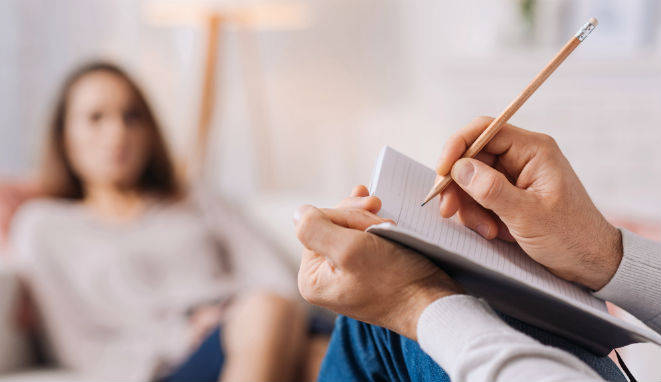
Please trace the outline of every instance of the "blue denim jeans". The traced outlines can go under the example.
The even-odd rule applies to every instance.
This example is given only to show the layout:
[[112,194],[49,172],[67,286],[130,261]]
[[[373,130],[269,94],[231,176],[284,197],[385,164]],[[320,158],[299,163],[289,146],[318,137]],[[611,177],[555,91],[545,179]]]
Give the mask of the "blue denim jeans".
[[192,354],[179,366],[170,374],[158,381],[161,382],[217,382],[219,378],[224,361],[225,355],[221,345],[221,341],[222,329],[218,327],[212,331]]
[[[161,382],[217,382],[221,373],[226,356],[225,352],[222,346],[222,338],[223,334],[222,327],[218,326],[210,333],[192,354],[169,374],[158,381]],[[333,329],[333,321],[325,316],[313,314],[308,323],[308,332],[311,334],[329,334]]]
[[[411,381],[418,382],[429,381],[450,382],[449,375],[425,353],[416,342],[386,329],[341,316],[337,320],[326,356],[323,361],[319,377],[319,382],[382,381]],[[627,381],[615,364],[607,357],[600,357],[560,337],[507,316],[500,315],[508,324],[545,344],[563,349],[573,354],[582,360],[608,381]]]

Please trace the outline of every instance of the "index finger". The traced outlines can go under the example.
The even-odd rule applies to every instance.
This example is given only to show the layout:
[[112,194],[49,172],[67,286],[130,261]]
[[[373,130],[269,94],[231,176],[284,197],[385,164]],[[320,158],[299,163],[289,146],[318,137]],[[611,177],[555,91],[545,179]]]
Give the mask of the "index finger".
[[489,125],[494,119],[490,117],[481,116],[474,119],[467,125],[455,133],[448,139],[444,145],[436,167],[436,171],[438,175],[443,176],[449,174],[452,167],[455,162],[462,157],[466,150]]
[[[541,134],[522,129],[506,123],[492,140],[487,143],[482,152],[498,156],[498,160],[511,175],[517,175],[523,166],[529,161],[536,151],[536,147],[544,143],[540,138]],[[461,158],[467,149],[488,126],[494,119],[490,117],[478,117],[448,139],[443,149],[437,165],[437,173],[444,175],[449,172],[456,161]]]
[[[396,223],[390,219],[386,219],[362,208],[318,208],[308,205],[300,206],[295,212],[294,217],[294,222],[297,229],[301,225],[306,224],[302,221],[305,220],[306,216],[312,214],[320,218],[323,217],[335,224],[347,228],[363,231],[373,225],[387,222]],[[316,213],[318,211],[321,215]]]
[[347,257],[352,255],[351,249],[367,233],[355,229],[347,228],[341,225],[352,219],[345,214],[346,210],[321,210],[311,206],[304,206],[299,209],[301,217],[296,222],[296,231],[298,239],[306,248],[319,254],[329,259],[335,264],[340,267],[344,264]]

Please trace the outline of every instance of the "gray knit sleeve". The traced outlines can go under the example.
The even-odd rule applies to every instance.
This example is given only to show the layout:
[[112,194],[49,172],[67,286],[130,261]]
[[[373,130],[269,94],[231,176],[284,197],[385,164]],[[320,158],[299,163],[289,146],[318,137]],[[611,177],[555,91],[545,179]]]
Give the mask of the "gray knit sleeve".
[[656,331],[661,333],[661,243],[645,239],[621,228],[622,233],[623,257],[618,269],[608,284],[593,294],[598,298],[609,301],[619,306],[635,316]]

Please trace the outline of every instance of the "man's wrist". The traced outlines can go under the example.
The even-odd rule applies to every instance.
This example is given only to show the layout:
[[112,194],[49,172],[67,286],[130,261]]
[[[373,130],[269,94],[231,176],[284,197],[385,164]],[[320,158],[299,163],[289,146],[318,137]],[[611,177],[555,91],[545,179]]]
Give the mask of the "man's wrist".
[[605,268],[602,273],[603,277],[598,285],[595,285],[594,291],[602,288],[613,278],[619,267],[623,257],[623,240],[621,231],[617,228],[609,223],[610,231],[611,232],[606,243],[605,251],[609,254],[605,256],[604,263]]
[[623,254],[622,235],[619,229],[606,222],[606,225],[601,234],[597,236],[597,243],[599,244],[591,255],[583,273],[583,277],[578,278],[578,282],[593,290],[598,290],[604,287],[612,278],[615,274],[620,264]]
[[407,314],[403,315],[404,322],[402,326],[403,328],[401,334],[416,341],[417,341],[417,328],[420,317],[425,309],[433,303],[443,298],[464,293],[463,289],[448,277],[448,280],[443,280],[440,282],[416,286],[411,296],[408,300],[410,304],[406,310]]
[[412,340],[417,341],[417,328],[420,317],[425,309],[432,304],[437,301],[443,298],[451,296],[458,294],[454,292],[448,292],[446,291],[433,294],[429,294],[423,297],[421,296],[419,300],[416,301],[414,308],[410,311],[411,315],[406,321],[406,333],[404,333],[405,336],[412,339]]

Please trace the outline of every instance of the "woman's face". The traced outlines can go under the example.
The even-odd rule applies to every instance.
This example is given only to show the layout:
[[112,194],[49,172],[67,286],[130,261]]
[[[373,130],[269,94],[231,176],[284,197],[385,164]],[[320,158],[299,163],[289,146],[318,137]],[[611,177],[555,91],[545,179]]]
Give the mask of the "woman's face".
[[112,73],[98,71],[83,76],[72,86],[69,96],[64,129],[64,140],[67,156],[73,168],[85,187],[119,187],[125,189],[134,187],[144,168],[146,160],[150,156],[152,131],[148,125],[147,118],[137,105],[136,96],[124,79]]

